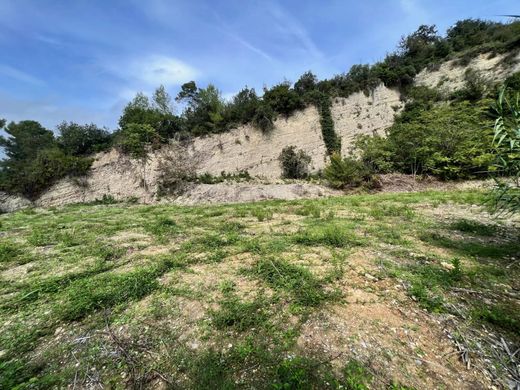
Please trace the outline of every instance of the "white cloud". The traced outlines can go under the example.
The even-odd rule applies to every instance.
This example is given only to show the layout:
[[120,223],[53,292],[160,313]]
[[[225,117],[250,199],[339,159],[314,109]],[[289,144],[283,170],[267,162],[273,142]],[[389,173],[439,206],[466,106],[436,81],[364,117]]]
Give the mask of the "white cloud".
[[44,83],[43,81],[29,74],[14,68],[7,65],[0,65],[0,75],[2,75],[15,80],[35,85],[43,85]]
[[128,77],[141,81],[151,86],[158,86],[162,84],[166,86],[179,85],[197,78],[198,71],[194,68],[178,59],[166,56],[154,55],[142,60],[130,64]]

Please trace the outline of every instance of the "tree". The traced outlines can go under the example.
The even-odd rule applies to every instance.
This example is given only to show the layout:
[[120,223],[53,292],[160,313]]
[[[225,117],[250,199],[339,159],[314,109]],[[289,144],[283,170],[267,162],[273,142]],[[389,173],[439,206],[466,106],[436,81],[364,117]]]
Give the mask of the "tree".
[[173,108],[171,102],[171,97],[166,91],[165,86],[161,85],[154,91],[153,100],[153,104],[154,108],[160,113],[165,116],[173,115]]
[[182,85],[181,90],[177,96],[176,101],[186,103],[186,108],[183,113],[184,125],[190,133],[197,135],[202,135],[222,131],[226,129],[224,118],[225,104],[218,89],[214,85],[210,84],[205,88],[198,88],[195,82],[191,81]]
[[294,85],[294,89],[296,93],[297,93],[301,96],[303,96],[317,88],[318,80],[316,76],[310,71],[306,71]]
[[269,89],[264,89],[263,101],[270,106],[276,113],[288,116],[296,110],[304,108],[304,101],[294,90],[290,88],[290,83],[285,82],[274,86]]
[[[15,164],[26,160],[35,158],[38,151],[54,144],[55,140],[52,131],[45,129],[39,122],[27,120],[16,123],[12,122],[4,129],[9,137],[0,136],[0,146],[4,148],[9,164]],[[5,126],[5,119],[3,123]]]
[[154,128],[148,124],[130,123],[123,128],[117,135],[116,143],[124,153],[128,154],[137,159],[145,159],[148,152],[148,146],[152,145],[157,145],[160,141],[160,137]]
[[82,125],[72,122],[63,122],[57,126],[60,136],[59,134],[58,142],[65,152],[70,155],[79,156],[83,156],[104,150],[111,146],[111,134],[105,129],[98,128],[94,123]]
[[5,129],[9,137],[0,136],[0,146],[4,147],[7,159],[0,161],[0,166],[2,174],[0,186],[3,190],[14,193],[20,193],[31,198],[35,197],[59,179],[68,175],[75,176],[86,174],[93,160],[89,159],[68,155],[60,148],[52,132],[46,129],[35,121],[21,121],[17,123],[11,122]]
[[124,129],[127,125],[132,124],[148,125],[155,129],[162,139],[166,140],[175,136],[182,128],[181,119],[174,115],[170,97],[163,86],[161,86],[155,90],[151,103],[149,98],[141,92],[137,93],[133,100],[124,108],[123,113],[119,121],[120,129]]
[[249,122],[253,119],[260,104],[260,100],[257,95],[254,89],[250,89],[246,87],[234,96],[232,101],[227,110],[227,119],[232,123],[244,124]]

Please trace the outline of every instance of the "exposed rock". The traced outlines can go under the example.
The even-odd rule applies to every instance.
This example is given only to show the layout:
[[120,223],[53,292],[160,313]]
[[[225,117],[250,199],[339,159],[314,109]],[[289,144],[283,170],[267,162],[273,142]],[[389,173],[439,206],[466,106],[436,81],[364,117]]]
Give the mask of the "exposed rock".
[[34,204],[29,200],[19,195],[15,195],[9,194],[2,192],[0,192],[0,212],[11,212],[25,208],[30,207]]
[[503,62],[507,55],[499,55],[493,56],[489,53],[484,53],[471,60],[468,66],[458,66],[456,60],[452,60],[441,64],[437,70],[424,69],[415,77],[415,83],[433,88],[438,88],[449,92],[460,89],[464,86],[464,76],[467,69],[473,69],[483,75],[487,80],[496,82],[497,81],[503,80],[513,73],[520,71],[520,52],[511,60],[506,64]]

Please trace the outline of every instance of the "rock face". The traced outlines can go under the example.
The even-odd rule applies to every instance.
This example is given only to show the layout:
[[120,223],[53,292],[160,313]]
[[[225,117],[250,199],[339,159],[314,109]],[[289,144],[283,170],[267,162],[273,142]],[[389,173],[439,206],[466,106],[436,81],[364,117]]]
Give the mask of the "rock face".
[[433,71],[425,69],[418,74],[415,79],[416,85],[422,85],[443,90],[451,91],[459,89],[464,86],[464,76],[467,69],[472,69],[480,73],[486,79],[494,82],[503,80],[513,73],[520,71],[520,53],[509,59],[507,55],[499,55],[493,56],[488,53],[484,53],[471,60],[467,67],[458,66],[455,60],[448,61],[440,65],[438,69]]
[[298,149],[302,149],[312,158],[311,169],[315,171],[324,167],[326,151],[321,132],[319,115],[315,107],[309,107],[304,110],[299,111],[287,118],[280,117],[274,122],[275,126],[273,130],[265,134],[250,125],[242,126],[229,132],[212,136],[195,139],[192,145],[192,150],[200,153],[203,157],[198,169],[199,173],[207,172],[217,176],[223,171],[230,173],[241,171],[248,171],[250,175],[268,178],[278,178],[282,175],[278,158],[283,148],[289,145],[295,145]]
[[393,123],[395,114],[401,111],[405,104],[400,99],[400,95],[399,91],[379,85],[371,94],[367,95],[362,92],[355,93],[346,98],[336,98],[331,108],[331,112],[335,125],[335,131],[341,137],[342,145],[342,154],[347,155],[352,147],[353,142],[356,136],[362,134],[369,135],[378,134],[382,134],[386,128],[390,127]]
[[[272,131],[264,133],[250,125],[242,126],[229,132],[194,139],[180,152],[176,148],[177,158],[197,160],[196,169],[197,174],[209,173],[216,176],[223,172],[232,173],[246,171],[252,176],[271,181],[281,178],[281,169],[278,158],[283,148],[290,145],[303,150],[311,157],[311,171],[315,172],[324,168],[328,159],[321,131],[319,112],[311,106],[286,118],[278,118]],[[53,206],[70,203],[91,201],[110,195],[117,199],[136,197],[140,202],[149,203],[156,200],[159,158],[163,151],[151,153],[147,161],[133,161],[116,150],[96,155],[89,176],[78,180],[64,179],[54,185],[35,202],[38,206]],[[393,123],[395,113],[403,107],[397,91],[380,86],[367,96],[362,93],[356,93],[347,98],[334,99],[331,109],[336,132],[342,139],[342,154],[348,154],[355,135],[381,132]],[[193,195],[185,197],[185,203],[191,203],[200,196],[207,200],[212,190],[217,191],[214,195],[222,202],[227,196],[231,202],[275,198],[290,199],[305,196],[318,196],[325,191],[321,188],[300,187],[296,184],[286,188],[281,184],[266,187],[262,185],[248,186],[192,187]]]
[[0,191],[0,212],[4,213],[16,211],[16,210],[29,207],[33,205],[31,201],[21,196],[8,194]]

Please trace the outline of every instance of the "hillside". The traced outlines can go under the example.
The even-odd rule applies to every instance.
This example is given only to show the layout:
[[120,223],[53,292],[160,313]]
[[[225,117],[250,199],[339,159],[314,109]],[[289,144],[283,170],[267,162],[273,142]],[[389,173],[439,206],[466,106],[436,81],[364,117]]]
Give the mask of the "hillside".
[[[278,157],[285,146],[293,145],[307,153],[311,158],[310,171],[315,172],[323,170],[328,160],[328,156],[321,131],[319,113],[311,106],[295,113],[286,118],[280,117],[275,121],[273,130],[267,133],[260,132],[252,125],[248,124],[224,133],[199,137],[173,147],[165,146],[151,154],[144,163],[133,159],[114,149],[110,151],[97,154],[87,176],[82,179],[63,179],[51,187],[35,200],[35,205],[48,206],[80,202],[89,202],[109,195],[117,199],[137,198],[141,202],[149,203],[157,201],[158,179],[160,172],[158,165],[161,159],[190,159],[197,175],[209,174],[217,177],[223,172],[231,175],[246,172],[263,183],[276,182],[281,176],[281,167]],[[384,130],[391,126],[404,105],[400,92],[380,85],[367,94],[358,91],[347,98],[333,98],[331,110],[335,131],[341,140],[341,153],[345,156],[351,152],[354,138],[358,135],[384,134]],[[520,53],[507,66],[503,66],[505,55],[492,56],[488,54],[481,54],[465,66],[458,66],[454,59],[442,64],[435,70],[425,70],[416,76],[415,84],[442,89],[452,92],[464,88],[464,76],[468,69],[478,70],[489,82],[500,82],[510,75],[520,71]],[[308,196],[330,194],[330,190],[320,186],[309,184]],[[231,186],[228,194],[221,197],[230,201],[246,200],[233,195],[235,186]],[[290,186],[286,190],[296,198],[307,195]],[[273,191],[267,197],[277,197],[276,193],[283,193],[280,189]],[[30,204],[25,200],[10,203],[24,205]],[[5,199],[5,209],[13,209]],[[198,191],[196,186],[191,191]],[[257,199],[263,198],[260,194]]]

